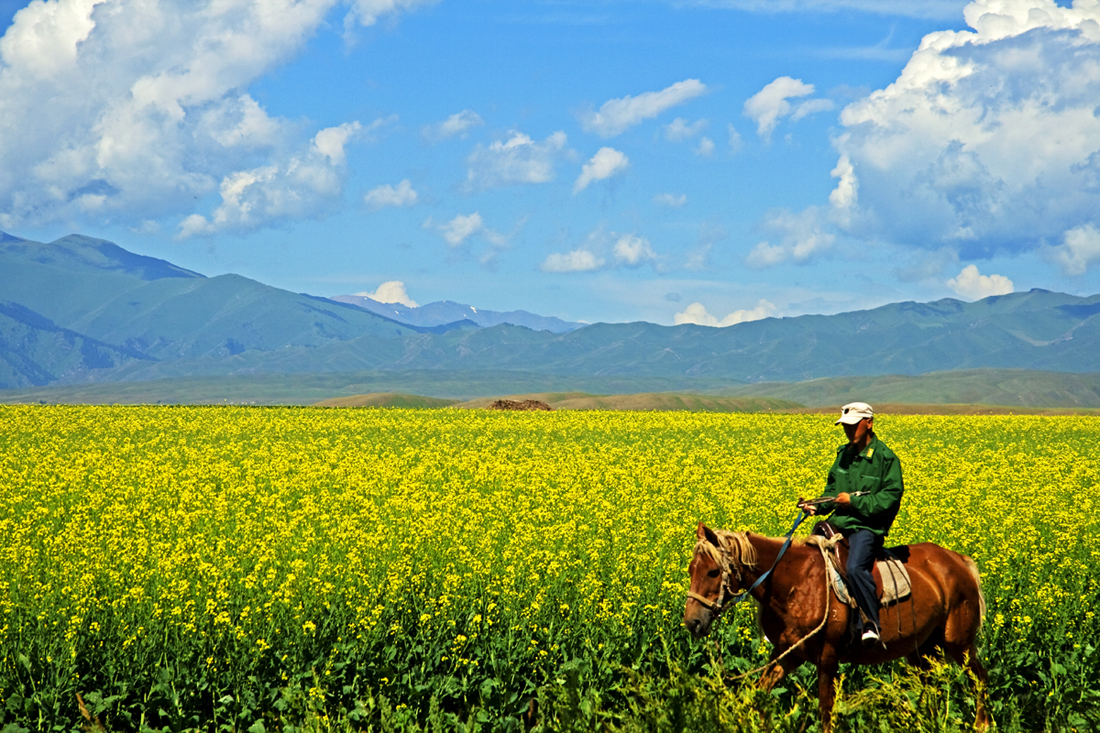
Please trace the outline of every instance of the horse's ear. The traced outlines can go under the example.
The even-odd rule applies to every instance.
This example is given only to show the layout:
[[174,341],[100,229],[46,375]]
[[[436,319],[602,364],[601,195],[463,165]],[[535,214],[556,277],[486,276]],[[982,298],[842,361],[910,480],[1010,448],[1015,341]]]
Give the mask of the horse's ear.
[[697,527],[697,535],[698,539],[706,541],[716,546],[720,546],[720,544],[716,533],[708,527],[700,520]]

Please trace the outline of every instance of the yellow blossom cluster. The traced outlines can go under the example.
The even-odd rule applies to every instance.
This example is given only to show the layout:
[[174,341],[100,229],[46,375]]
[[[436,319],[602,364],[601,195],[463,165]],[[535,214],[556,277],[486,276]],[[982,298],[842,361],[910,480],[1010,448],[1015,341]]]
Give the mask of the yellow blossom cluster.
[[[247,652],[256,668],[278,663],[294,644],[417,636],[439,640],[442,660],[459,667],[477,666],[471,651],[487,634],[520,634],[530,642],[517,648],[527,658],[553,657],[566,642],[602,644],[643,627],[677,632],[695,523],[781,535],[796,515],[795,500],[819,495],[841,434],[828,416],[789,415],[204,407],[0,406],[0,649],[10,661],[31,634],[69,658],[125,654],[127,649],[211,639],[199,661],[214,669]],[[1058,616],[1092,620],[1093,575],[1100,566],[1096,488],[1100,481],[1100,419],[1092,417],[970,417],[882,416],[875,428],[902,460],[907,491],[890,542],[932,541],[975,557],[982,570],[994,633],[1024,633],[1033,621]]]

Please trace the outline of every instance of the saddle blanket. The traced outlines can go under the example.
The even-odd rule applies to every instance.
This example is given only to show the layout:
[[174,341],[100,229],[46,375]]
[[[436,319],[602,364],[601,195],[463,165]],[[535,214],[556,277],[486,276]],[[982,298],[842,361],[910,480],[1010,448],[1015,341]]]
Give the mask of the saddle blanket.
[[[911,582],[905,565],[894,557],[876,560],[875,566],[882,580],[883,590],[879,606],[886,606],[909,597],[911,593]],[[826,561],[826,572],[831,586],[838,599],[854,609],[857,605],[849,592],[847,584],[841,574],[835,553],[830,551],[841,538],[838,534],[834,539],[830,540],[817,536],[807,537],[807,543],[817,545]]]

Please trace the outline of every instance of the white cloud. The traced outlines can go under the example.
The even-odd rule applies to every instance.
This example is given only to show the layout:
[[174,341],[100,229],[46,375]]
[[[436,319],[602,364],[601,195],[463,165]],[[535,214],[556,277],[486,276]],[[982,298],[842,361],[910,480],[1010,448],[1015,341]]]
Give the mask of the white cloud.
[[726,8],[771,14],[782,13],[833,12],[856,11],[890,16],[924,18],[955,19],[968,0],[909,0],[905,2],[885,2],[881,0],[703,0],[695,4],[700,6]]
[[224,177],[219,186],[222,201],[209,218],[200,214],[190,214],[179,223],[177,238],[184,239],[194,236],[208,236],[228,231],[235,232],[252,230],[280,220],[320,215],[335,207],[342,192],[346,172],[344,168],[344,145],[349,138],[361,129],[358,122],[320,130],[312,140],[308,153],[273,165],[233,172]]
[[977,267],[972,264],[963,268],[959,275],[954,278],[947,280],[946,284],[957,294],[962,297],[976,300],[990,296],[1008,294],[1014,292],[1014,286],[1011,280],[1001,275],[981,275]]
[[479,212],[468,215],[459,215],[445,224],[441,224],[439,228],[448,244],[453,247],[459,246],[470,236],[484,229],[484,224]]
[[381,133],[398,122],[399,116],[394,113],[386,117],[377,119],[375,121],[363,128],[359,136],[371,143],[377,142],[381,137]]
[[366,26],[374,25],[381,16],[405,9],[412,9],[418,6],[433,4],[439,0],[351,0],[352,10],[345,19],[345,28],[351,26],[355,20],[361,25]]
[[373,292],[364,292],[356,293],[356,295],[366,297],[381,303],[399,303],[414,308],[419,307],[417,303],[410,298],[406,291],[403,281],[388,281],[383,283]]
[[543,272],[558,273],[583,272],[601,269],[610,269],[619,267],[636,268],[646,263],[650,263],[657,267],[660,259],[648,239],[636,234],[621,234],[606,230],[601,226],[589,233],[584,244],[567,253],[552,253],[541,263],[540,268]]
[[780,244],[773,244],[768,241],[759,242],[745,259],[748,266],[759,268],[771,266],[790,260],[799,263],[805,262],[814,256],[831,248],[835,240],[835,235],[826,230],[826,223],[823,219],[822,213],[817,207],[810,207],[796,214],[785,209],[777,210],[769,213],[761,224],[763,228],[777,233],[781,238]]
[[518,132],[513,132],[507,141],[497,140],[486,146],[479,144],[467,158],[468,173],[465,188],[469,190],[479,190],[517,184],[550,182],[554,177],[554,162],[565,149],[567,138],[565,132],[559,131],[550,135],[542,142],[536,142],[526,135]]
[[772,133],[782,118],[788,116],[795,121],[807,115],[833,108],[833,103],[826,99],[810,99],[794,107],[788,100],[814,94],[815,86],[784,75],[767,84],[760,92],[747,99],[743,107],[744,114],[757,123],[757,132],[760,137],[769,142]]
[[[701,119],[691,124],[684,118],[678,117],[671,123],[664,127],[665,138],[672,142],[683,142],[691,140],[700,135],[710,125],[706,119]],[[697,145],[693,150],[697,155],[704,157],[710,157],[715,149],[715,143],[709,137],[701,136]]]
[[681,142],[691,139],[705,130],[708,125],[707,120],[701,119],[693,123],[689,124],[686,119],[677,117],[672,123],[664,127],[666,139],[672,142]]
[[[292,57],[314,33],[339,0],[308,0],[279,4],[234,0],[198,4],[181,0],[143,1],[54,0],[31,3],[18,12],[0,40],[0,223],[4,227],[84,220],[128,224],[171,217],[187,217],[180,234],[265,226],[283,217],[318,216],[338,205],[343,187],[345,146],[353,136],[367,132],[351,121],[318,132],[305,130],[300,123],[271,117],[245,90],[258,78]],[[221,190],[222,204],[208,215],[194,211],[198,201]],[[411,5],[407,2],[367,7],[369,17]]]
[[840,157],[850,167],[839,165],[838,199],[845,180],[859,183],[858,200],[846,225],[850,233],[866,240],[888,241],[923,249],[955,248],[964,259],[1034,250],[1093,220],[1100,206],[1100,118],[1095,112],[1100,93],[1100,3],[1078,2],[1068,8],[1051,0],[976,0],[965,7],[964,18],[972,30],[927,34],[895,82],[844,108],[839,119],[846,129],[835,141]]
[[1063,244],[1058,246],[1046,248],[1045,253],[1050,260],[1060,265],[1066,275],[1073,276],[1083,275],[1092,263],[1100,260],[1100,231],[1090,222],[1066,231],[1063,236]]
[[687,201],[687,194],[682,194],[676,195],[669,193],[662,193],[654,196],[653,200],[656,204],[673,208],[678,208],[684,206]]
[[231,173],[224,178],[219,187],[222,202],[209,217],[198,214],[191,214],[179,223],[177,238],[184,239],[198,235],[211,235],[223,232],[236,232],[252,230],[280,220],[321,215],[334,206],[343,187],[343,175],[313,158],[301,159],[293,158],[284,166],[268,166]]
[[743,139],[732,123],[727,125],[728,135],[728,143],[732,153],[736,153],[740,151],[743,146]]
[[406,179],[400,182],[396,188],[388,184],[377,187],[368,192],[364,196],[364,202],[369,208],[376,210],[386,207],[406,207],[415,205],[419,200],[419,194],[413,189],[410,180]]
[[550,254],[540,266],[541,271],[549,273],[565,273],[590,271],[598,269],[604,265],[605,260],[584,249],[572,250],[566,254],[554,253]]
[[632,267],[636,267],[644,262],[656,260],[657,256],[650,244],[645,238],[634,235],[624,235],[618,239],[613,249],[613,253],[617,262]]
[[484,125],[484,121],[478,114],[470,110],[464,110],[448,117],[445,121],[432,125],[422,127],[422,135],[429,141],[436,142],[459,136],[463,138],[472,127]]
[[789,258],[789,252],[783,247],[779,245],[772,245],[766,240],[758,243],[750,252],[745,261],[751,267],[758,268],[762,268],[780,264]]
[[689,251],[683,265],[684,269],[691,270],[703,270],[710,268],[710,253],[713,248],[713,243],[708,242],[704,242]]
[[134,226],[129,227],[129,230],[137,234],[150,235],[159,233],[161,231],[161,227],[160,223],[152,220],[144,220]]
[[830,193],[829,200],[833,207],[843,210],[852,208],[856,201],[858,189],[858,180],[855,174],[854,169],[847,155],[842,155],[835,167],[831,172],[831,176],[838,179],[838,183],[835,189]]
[[525,223],[526,219],[521,219],[511,233],[507,235],[501,233],[487,226],[479,213],[475,212],[468,215],[459,215],[444,224],[436,225],[430,217],[422,226],[427,229],[434,229],[440,232],[449,246],[455,248],[462,246],[470,237],[477,235],[483,239],[495,248],[506,248],[509,244],[510,239],[515,236]]
[[775,313],[777,307],[765,299],[760,299],[754,309],[736,310],[720,320],[709,313],[703,304],[695,302],[688,306],[685,310],[674,315],[674,325],[691,324],[716,327],[725,327],[745,322],[763,319]]
[[575,194],[584,189],[592,182],[606,179],[623,171],[629,166],[629,159],[621,152],[609,147],[604,147],[599,149],[590,161],[583,165],[582,172],[574,184],[573,193]]
[[583,130],[593,132],[602,137],[612,137],[645,120],[655,117],[664,111],[705,93],[707,89],[706,85],[696,79],[687,79],[656,92],[646,92],[638,95],[609,100],[602,105],[598,111],[589,110],[578,116]]
[[357,121],[350,123],[345,123],[339,126],[321,130],[314,137],[311,149],[323,156],[333,165],[343,165],[345,161],[345,146],[350,139],[362,129],[361,123]]
[[831,110],[835,107],[834,101],[827,99],[819,98],[805,101],[797,106],[791,114],[791,120],[796,121],[816,113]]

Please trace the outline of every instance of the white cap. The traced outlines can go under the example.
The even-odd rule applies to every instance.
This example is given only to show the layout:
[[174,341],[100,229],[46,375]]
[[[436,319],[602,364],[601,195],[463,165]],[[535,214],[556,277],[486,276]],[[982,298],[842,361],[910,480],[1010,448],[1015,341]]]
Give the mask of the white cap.
[[874,418],[873,408],[869,404],[862,402],[854,402],[846,405],[842,408],[841,417],[833,424],[855,424],[865,418]]

